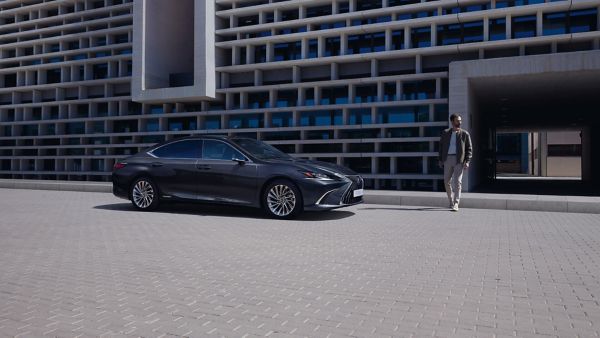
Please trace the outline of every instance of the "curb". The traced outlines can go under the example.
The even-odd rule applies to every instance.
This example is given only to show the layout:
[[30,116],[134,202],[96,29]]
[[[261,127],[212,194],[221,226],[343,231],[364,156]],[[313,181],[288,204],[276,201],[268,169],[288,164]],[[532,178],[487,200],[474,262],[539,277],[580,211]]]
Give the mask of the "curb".
[[[560,196],[532,195],[463,193],[461,200],[461,208],[505,210],[559,212],[600,214],[600,197]],[[366,190],[364,200],[366,204],[372,204],[404,206],[447,207],[448,200],[444,192],[387,191]],[[31,180],[20,180],[0,179],[0,188],[66,191],[93,192],[112,193],[112,183],[106,182],[86,182]]]

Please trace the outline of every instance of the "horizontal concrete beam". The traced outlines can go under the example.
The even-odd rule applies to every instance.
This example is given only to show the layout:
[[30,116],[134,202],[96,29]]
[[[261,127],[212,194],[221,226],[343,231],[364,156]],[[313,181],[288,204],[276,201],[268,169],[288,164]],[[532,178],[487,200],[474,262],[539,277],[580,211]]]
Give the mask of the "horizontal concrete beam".
[[[461,208],[535,211],[581,213],[589,213],[600,214],[600,197],[560,196],[532,195],[503,194],[464,193],[461,198]],[[364,198],[366,204],[374,204],[404,206],[447,207],[448,201],[444,192],[385,191],[367,190]],[[0,179],[0,188],[69,191],[96,192],[112,193],[112,184],[108,182],[84,182],[41,180],[22,180]]]

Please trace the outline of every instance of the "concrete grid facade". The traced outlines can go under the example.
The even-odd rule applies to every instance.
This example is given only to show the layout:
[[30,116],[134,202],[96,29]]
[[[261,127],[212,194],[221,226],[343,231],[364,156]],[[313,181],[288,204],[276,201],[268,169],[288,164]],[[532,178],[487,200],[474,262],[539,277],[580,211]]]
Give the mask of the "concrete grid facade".
[[[448,126],[450,62],[600,49],[600,0],[545,1],[476,1],[356,0],[244,1],[218,0],[213,3],[191,0],[178,0],[178,4],[194,11],[161,10],[156,16],[156,1],[19,1],[1,0],[0,29],[0,119],[0,176],[4,178],[33,178],[107,180],[113,162],[157,142],[191,134],[223,134],[251,136],[266,141],[295,156],[328,161],[351,167],[365,176],[367,188],[439,190],[442,176],[437,164],[438,133]],[[162,53],[152,43],[163,38],[153,29],[159,25],[176,39],[172,53],[180,56],[152,65],[152,57]],[[169,22],[194,27],[191,36],[182,35]],[[211,44],[215,44],[214,60],[204,54]],[[215,35],[199,30],[213,25]],[[171,69],[160,74],[161,67]]]

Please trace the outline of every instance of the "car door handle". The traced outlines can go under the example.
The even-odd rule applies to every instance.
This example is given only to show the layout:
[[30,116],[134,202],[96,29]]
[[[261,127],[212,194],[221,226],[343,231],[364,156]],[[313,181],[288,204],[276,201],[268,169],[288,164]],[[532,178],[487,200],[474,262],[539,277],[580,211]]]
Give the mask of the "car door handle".
[[197,165],[197,167],[196,165],[197,169],[202,170],[209,170],[211,169],[210,165]]
[[153,162],[152,165],[152,167],[159,167],[163,166],[163,163],[157,162]]

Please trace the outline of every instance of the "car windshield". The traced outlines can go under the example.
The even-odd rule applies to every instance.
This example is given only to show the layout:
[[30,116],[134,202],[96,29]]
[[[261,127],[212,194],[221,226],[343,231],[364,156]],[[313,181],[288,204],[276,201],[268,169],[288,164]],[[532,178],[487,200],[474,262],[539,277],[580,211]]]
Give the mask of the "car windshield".
[[293,158],[291,156],[283,152],[272,146],[260,141],[252,139],[234,139],[235,143],[241,147],[249,153],[255,157],[259,159],[277,159],[290,160]]

